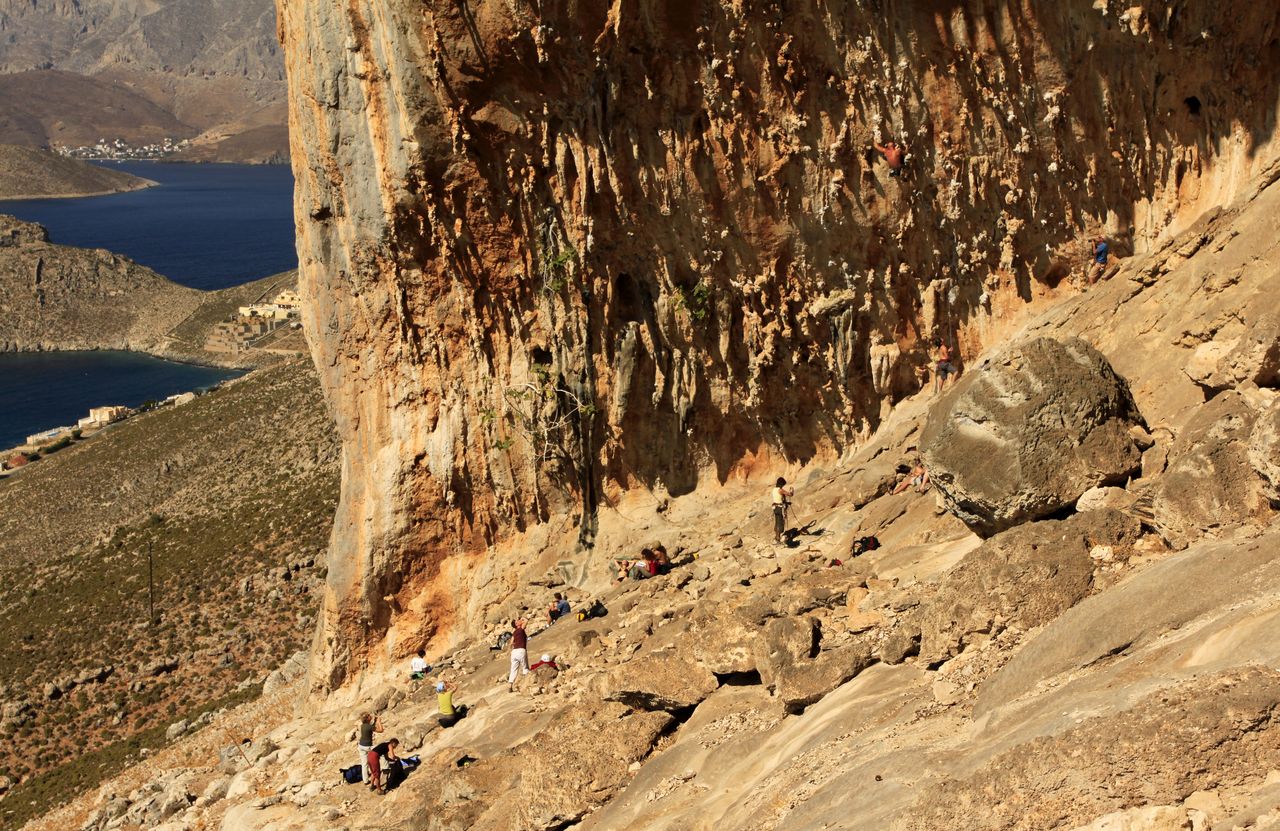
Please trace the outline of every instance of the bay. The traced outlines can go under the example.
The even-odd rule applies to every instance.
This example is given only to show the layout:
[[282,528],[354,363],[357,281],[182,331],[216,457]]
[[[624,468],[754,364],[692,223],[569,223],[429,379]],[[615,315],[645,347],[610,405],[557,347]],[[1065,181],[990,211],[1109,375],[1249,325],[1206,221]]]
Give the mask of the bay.
[[80,352],[0,353],[0,450],[21,445],[27,436],[53,427],[72,426],[93,407],[111,405],[137,406],[148,400],[158,400],[173,394],[206,388],[241,373],[231,370],[171,362],[140,353],[112,351]]
[[221,289],[297,267],[292,205],[293,177],[288,165],[260,165],[184,164],[140,161],[98,164],[159,182],[158,186],[134,192],[82,198],[12,201],[0,201],[0,212],[45,225],[53,242],[79,247],[103,248],[129,257],[180,284],[204,290]]

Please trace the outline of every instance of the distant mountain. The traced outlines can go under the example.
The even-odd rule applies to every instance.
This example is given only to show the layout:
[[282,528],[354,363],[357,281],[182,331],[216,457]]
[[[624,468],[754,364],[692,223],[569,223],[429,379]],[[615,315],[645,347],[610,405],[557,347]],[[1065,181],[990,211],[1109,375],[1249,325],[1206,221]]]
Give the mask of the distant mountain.
[[34,148],[12,145],[0,145],[0,199],[16,199],[91,195],[143,189],[154,183],[142,178]]
[[[287,156],[284,68],[276,33],[273,0],[0,0],[0,141],[32,145],[81,146],[104,138],[142,145],[166,138],[194,140],[193,159],[277,161]],[[237,142],[230,139],[252,132],[252,140]]]

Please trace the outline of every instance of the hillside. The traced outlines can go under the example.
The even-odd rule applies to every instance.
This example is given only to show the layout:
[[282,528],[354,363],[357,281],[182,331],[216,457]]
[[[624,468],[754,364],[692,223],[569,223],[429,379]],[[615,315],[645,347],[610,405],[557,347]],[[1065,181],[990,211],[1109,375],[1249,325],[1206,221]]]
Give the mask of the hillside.
[[[1280,170],[1279,164],[1236,204],[1123,265],[1110,280],[1033,316],[1010,341],[976,356],[944,396],[908,395],[855,454],[786,471],[796,490],[787,543],[773,545],[767,481],[743,476],[669,500],[634,490],[601,510],[597,548],[574,550],[571,517],[536,526],[459,564],[475,576],[464,606],[479,624],[434,646],[428,684],[405,679],[407,661],[369,660],[343,689],[289,714],[308,683],[233,712],[28,829],[106,828],[115,816],[146,827],[289,831],[325,828],[466,831],[801,829],[1149,831],[1271,828],[1280,811],[1273,771],[1279,769],[1280,652],[1276,648],[1275,609],[1280,600],[1280,366],[1270,290],[1280,276]],[[353,727],[367,709],[423,764],[385,797],[340,782],[335,771],[353,763]],[[530,656],[550,654],[563,669],[520,677],[514,694],[505,688],[508,655],[488,648],[508,620],[523,613],[531,620]],[[669,575],[614,585],[607,563],[653,541],[665,543],[677,562]],[[451,680],[471,712],[450,730],[437,725],[432,680]],[[602,599],[606,617],[545,625],[542,614],[555,589],[579,609]],[[406,652],[429,631],[419,624],[443,598],[430,594],[396,612]],[[922,495],[907,487],[910,462],[923,454],[933,483]],[[1187,332],[1206,332],[1228,309],[1241,317],[1202,341],[1169,347]],[[851,542],[873,534],[881,545],[858,556]],[[1031,515],[1010,521],[1010,508],[1034,503]]]
[[[1206,4],[1137,0],[978,2],[513,4],[497,0],[280,0],[278,25],[287,68],[303,320],[320,386],[341,446],[341,478],[310,653],[288,662],[273,695],[229,711],[28,828],[429,831],[1230,831],[1280,826],[1280,323],[1274,304],[1280,273],[1280,6],[1237,0]],[[422,765],[385,795],[343,784],[361,712],[372,712]],[[614,581],[616,562],[660,541],[676,556],[670,573]],[[528,657],[553,659],[528,675],[498,639],[522,615],[533,621]],[[454,681],[467,718],[446,729],[435,718],[434,679]],[[554,590],[581,612],[602,600],[606,615],[543,626]],[[425,684],[406,678],[408,658],[423,649],[434,667]],[[42,784],[34,777],[0,803],[21,806]]]
[[149,180],[32,148],[13,145],[0,145],[0,200],[98,195],[141,189],[153,184]]
[[[235,316],[237,307],[265,299],[294,284],[297,278],[291,272],[208,293],[181,286],[123,256],[102,250],[88,250],[51,243],[43,226],[0,215],[0,308],[7,312],[0,320],[0,351],[30,351],[93,349],[120,349],[145,352],[165,358],[225,366],[254,366],[276,358],[256,348],[236,353],[211,351],[209,341],[215,326]],[[299,337],[293,343],[276,345],[283,351],[306,351]]]
[[[35,3],[6,0],[0,3],[0,26],[6,34],[0,46],[0,98],[5,114],[0,120],[0,141],[38,146],[85,146],[104,138],[136,145],[208,135],[205,159],[220,161],[259,161],[288,151],[278,132],[284,127],[282,59],[275,35],[275,13],[271,0],[120,2]],[[274,135],[260,130],[246,139],[248,147],[231,144],[217,150],[218,137],[250,132],[264,126],[279,128]],[[261,113],[257,123],[245,124],[246,114]]]
[[[0,777],[38,777],[0,805],[9,828],[15,803],[22,818],[55,799],[63,799],[137,755],[140,744],[155,748],[171,723],[193,716],[256,683],[310,639],[323,565],[316,563],[328,536],[338,479],[337,445],[310,366],[296,361],[254,373],[185,405],[135,417],[87,442],[75,444],[0,484],[0,733],[8,738],[0,755]],[[148,625],[148,554],[154,558],[156,624]]]

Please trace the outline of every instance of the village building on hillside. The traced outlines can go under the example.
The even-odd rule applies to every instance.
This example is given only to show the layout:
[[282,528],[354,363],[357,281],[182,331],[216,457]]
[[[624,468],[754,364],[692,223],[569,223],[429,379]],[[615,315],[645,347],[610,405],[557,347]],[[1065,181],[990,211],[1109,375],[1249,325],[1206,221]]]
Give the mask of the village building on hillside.
[[301,309],[301,298],[295,289],[286,289],[279,292],[270,302],[249,304],[238,308],[236,318],[215,325],[206,347],[210,351],[236,353],[246,351],[252,347],[254,341],[286,325],[297,328]]
[[125,418],[129,413],[129,408],[122,406],[105,406],[90,409],[88,416],[78,420],[77,427],[82,430],[100,428]]

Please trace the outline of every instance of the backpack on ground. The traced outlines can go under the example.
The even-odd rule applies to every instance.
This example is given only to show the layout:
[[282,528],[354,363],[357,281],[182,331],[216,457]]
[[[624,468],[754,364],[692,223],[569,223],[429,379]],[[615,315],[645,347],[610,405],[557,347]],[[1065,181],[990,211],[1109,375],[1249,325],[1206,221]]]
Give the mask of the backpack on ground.
[[608,615],[608,610],[601,601],[596,600],[587,608],[579,610],[576,615],[577,621],[582,622],[595,618],[602,618]]
[[344,781],[348,784],[357,784],[363,781],[362,769],[362,765],[356,765],[340,770]]
[[851,547],[851,553],[854,557],[868,551],[875,550],[880,547],[880,542],[876,536],[865,536],[855,540]]

